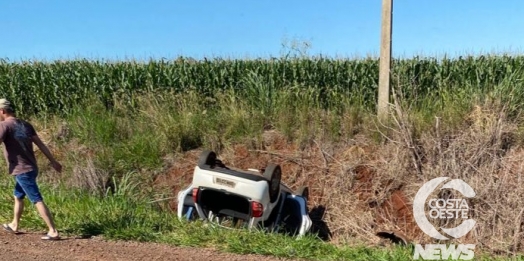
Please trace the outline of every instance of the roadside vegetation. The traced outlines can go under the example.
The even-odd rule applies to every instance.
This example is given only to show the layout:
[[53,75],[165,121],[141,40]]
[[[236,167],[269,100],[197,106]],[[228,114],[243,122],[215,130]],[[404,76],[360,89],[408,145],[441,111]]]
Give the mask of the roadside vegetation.
[[[104,63],[91,61],[0,63],[0,92],[15,104],[21,117],[29,118],[64,167],[62,175],[54,172],[39,152],[44,195],[62,233],[79,236],[102,236],[112,239],[150,241],[186,246],[212,247],[237,253],[253,253],[321,260],[406,260],[412,257],[412,247],[383,246],[375,234],[377,229],[392,229],[401,231],[417,242],[428,240],[386,204],[398,192],[411,199],[419,185],[433,177],[445,175],[467,179],[478,194],[475,216],[479,225],[475,236],[464,240],[477,244],[476,256],[497,254],[501,257],[513,257],[523,252],[521,218],[524,202],[520,199],[524,190],[518,186],[524,154],[521,149],[523,134],[521,113],[524,100],[524,56],[484,56],[437,60],[422,58],[395,61],[393,69],[394,102],[390,122],[378,122],[375,116],[376,87],[378,82],[378,64],[376,59],[350,60],[318,59],[297,57],[268,60],[237,61],[221,60],[194,61],[190,60]],[[331,233],[330,243],[311,235],[301,240],[256,232],[222,230],[198,223],[186,224],[177,220],[172,204],[176,186],[185,185],[182,177],[169,177],[171,168],[184,164],[185,155],[203,148],[212,149],[232,159],[239,145],[254,151],[271,152],[289,160],[283,162],[293,175],[285,177],[292,187],[308,184],[312,189],[312,207],[321,205],[328,209],[323,219]],[[8,221],[12,212],[12,179],[6,176],[1,181],[0,217]],[[34,209],[29,206],[20,226],[33,230],[45,228]],[[272,152],[266,136],[268,132],[276,133],[287,146]],[[373,174],[368,183],[363,183],[359,177],[364,166]]]

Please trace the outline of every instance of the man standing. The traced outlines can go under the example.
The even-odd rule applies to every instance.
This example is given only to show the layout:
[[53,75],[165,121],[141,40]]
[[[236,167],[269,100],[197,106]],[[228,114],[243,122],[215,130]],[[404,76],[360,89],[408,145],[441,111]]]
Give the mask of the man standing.
[[39,171],[35,155],[33,149],[34,142],[50,161],[52,166],[56,171],[61,172],[62,166],[54,158],[48,149],[43,143],[39,137],[31,124],[23,120],[16,118],[14,109],[9,101],[5,99],[0,99],[0,142],[4,142],[4,155],[8,164],[9,174],[14,176],[16,182],[14,190],[14,218],[12,222],[8,224],[3,224],[4,229],[9,232],[18,233],[18,225],[24,209],[24,199],[27,194],[29,199],[36,207],[41,217],[48,226],[48,234],[41,239],[52,240],[59,239],[59,234],[55,227],[53,219],[49,210],[44,202],[36,181]]

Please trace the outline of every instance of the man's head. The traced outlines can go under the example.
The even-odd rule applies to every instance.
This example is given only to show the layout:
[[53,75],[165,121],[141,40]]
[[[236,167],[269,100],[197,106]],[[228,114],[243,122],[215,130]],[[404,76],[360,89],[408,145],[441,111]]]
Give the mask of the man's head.
[[12,116],[14,116],[14,110],[10,102],[6,99],[2,99],[4,98],[0,99],[0,121],[4,121],[7,117]]

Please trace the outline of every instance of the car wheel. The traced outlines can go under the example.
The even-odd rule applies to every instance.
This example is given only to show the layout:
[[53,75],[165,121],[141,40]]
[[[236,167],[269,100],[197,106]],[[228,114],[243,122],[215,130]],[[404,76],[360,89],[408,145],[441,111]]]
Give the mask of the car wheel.
[[280,192],[281,174],[281,167],[278,165],[272,164],[270,163],[266,168],[263,175],[267,180],[269,184],[270,203],[274,203],[276,200]]
[[215,165],[217,158],[216,153],[212,151],[206,150],[202,152],[199,158],[198,165],[200,167],[206,166],[211,167]]
[[298,189],[296,194],[306,199],[306,201],[309,200],[309,188],[307,186],[303,186]]

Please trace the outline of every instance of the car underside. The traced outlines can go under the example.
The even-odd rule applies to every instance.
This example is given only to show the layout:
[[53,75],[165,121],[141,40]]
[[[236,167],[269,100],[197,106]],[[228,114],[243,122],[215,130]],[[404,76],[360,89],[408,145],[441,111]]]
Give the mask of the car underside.
[[[205,220],[224,227],[233,228],[260,228],[274,232],[281,232],[292,235],[303,236],[310,228],[312,223],[307,211],[307,188],[300,188],[296,194],[285,185],[280,182],[280,173],[276,174],[281,168],[277,165],[270,165],[271,175],[256,175],[256,170],[245,171],[228,168],[219,161],[217,165],[212,163],[217,162],[214,152],[204,151],[201,156],[201,160],[195,168],[193,182],[178,194],[178,216],[187,220],[194,220],[198,219]],[[278,177],[278,183],[272,183],[274,177]]]

